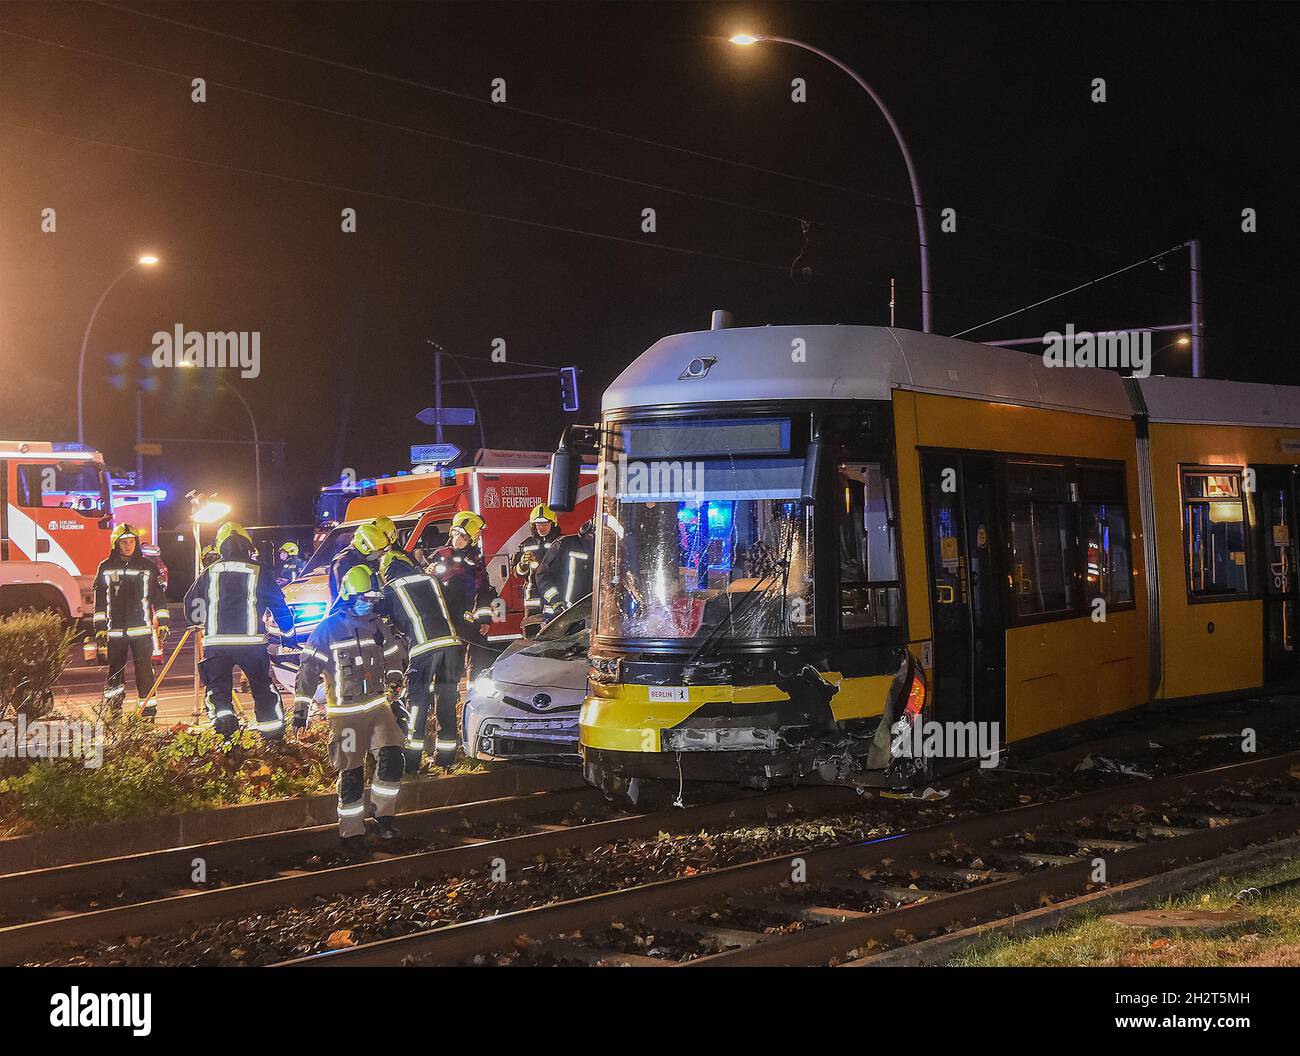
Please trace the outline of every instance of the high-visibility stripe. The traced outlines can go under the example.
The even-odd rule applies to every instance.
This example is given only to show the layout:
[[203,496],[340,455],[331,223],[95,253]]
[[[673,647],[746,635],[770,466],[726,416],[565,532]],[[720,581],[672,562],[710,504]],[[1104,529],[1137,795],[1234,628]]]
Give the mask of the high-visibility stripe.
[[398,795],[400,788],[394,785],[387,785],[372,781],[370,788],[372,795],[387,797],[392,797]]
[[436,639],[432,639],[411,649],[408,657],[411,659],[437,649],[458,645],[460,640],[452,636],[447,636]]
[[326,709],[327,715],[350,714],[364,712],[387,703],[386,697],[379,697],[368,701],[352,705],[327,705]]
[[554,600],[559,593],[558,589],[549,586],[543,593],[545,600],[549,602]]
[[435,742],[435,746],[437,750],[453,750],[457,747],[458,743],[455,739],[451,740],[437,739]]
[[314,702],[314,698],[302,696],[295,696],[295,703],[299,703],[307,705],[309,708]]
[[425,743],[423,739],[408,738],[405,743],[407,748],[418,749],[423,749]]
[[408,617],[413,624],[417,640],[422,642],[428,638],[423,622],[405,587],[393,582],[394,591],[397,595]]
[[205,646],[240,645],[266,645],[266,635],[213,634],[205,637],[204,642]]
[[107,616],[105,612],[94,612],[93,621],[95,624],[107,622]]
[[341,800],[336,811],[340,817],[351,817],[362,813],[364,809],[364,802],[356,804],[355,806],[345,806]]
[[254,723],[253,728],[260,732],[270,732],[276,730],[282,730],[284,725],[283,720],[276,720],[272,721]]
[[147,627],[138,627],[128,628],[125,635],[130,638],[152,636],[152,628]]
[[576,580],[576,569],[574,566],[577,560],[588,561],[588,556],[585,552],[577,551],[572,551],[569,555],[569,569],[565,592],[565,597],[566,607],[572,604],[572,592],[573,586]]

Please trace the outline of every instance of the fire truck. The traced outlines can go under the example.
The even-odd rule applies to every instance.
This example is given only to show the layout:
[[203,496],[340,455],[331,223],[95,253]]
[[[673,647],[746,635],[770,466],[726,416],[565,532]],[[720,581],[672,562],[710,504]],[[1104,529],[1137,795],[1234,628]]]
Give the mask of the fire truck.
[[[350,542],[357,526],[383,514],[397,523],[402,545],[409,552],[421,550],[428,554],[446,544],[452,516],[463,509],[482,515],[486,524],[480,542],[490,580],[505,603],[505,620],[493,625],[488,639],[496,641],[519,638],[523,609],[524,581],[511,573],[510,560],[530,531],[529,514],[533,507],[546,501],[550,469],[545,465],[520,465],[516,463],[545,459],[525,459],[512,452],[485,452],[484,464],[468,467],[407,473],[367,481],[367,492],[348,503],[344,520],[327,534],[304,568],[303,575],[285,587],[285,596],[295,616],[295,642],[300,645],[326,614],[329,604],[328,570],[335,557]],[[596,471],[594,466],[584,470],[574,512],[560,514],[560,530],[570,535],[595,514]],[[291,659],[298,649],[287,641],[277,651]]]
[[93,580],[97,566],[109,551],[114,512],[111,482],[102,455],[79,444],[0,440],[0,616],[27,607],[52,610],[73,621],[93,615]]

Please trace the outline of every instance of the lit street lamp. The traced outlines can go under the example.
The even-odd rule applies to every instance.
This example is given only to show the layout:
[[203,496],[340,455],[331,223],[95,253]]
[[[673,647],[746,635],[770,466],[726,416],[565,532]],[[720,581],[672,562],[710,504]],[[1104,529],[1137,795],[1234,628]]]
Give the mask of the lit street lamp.
[[862,77],[842,61],[812,45],[795,39],[739,33],[729,38],[731,43],[741,46],[751,46],[758,43],[768,42],[792,45],[810,52],[833,64],[855,81],[871,98],[880,110],[894,135],[903,157],[910,181],[919,237],[921,280],[922,331],[932,333],[932,320],[927,230],[920,188],[913,160],[897,123],[881,98]]
[[80,350],[77,379],[77,427],[79,444],[85,444],[84,430],[83,395],[84,370],[88,339],[95,319],[100,308],[113,288],[127,275],[139,267],[155,267],[161,262],[154,254],[145,254],[116,276],[103,292],[94,307],[86,325]]

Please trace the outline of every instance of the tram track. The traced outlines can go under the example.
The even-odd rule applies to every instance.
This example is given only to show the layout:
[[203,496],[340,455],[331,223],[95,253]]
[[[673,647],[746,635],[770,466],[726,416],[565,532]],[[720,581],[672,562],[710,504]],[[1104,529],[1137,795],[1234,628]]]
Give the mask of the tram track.
[[873,949],[909,942],[1074,895],[1090,888],[1100,858],[1106,868],[1105,885],[1159,873],[1174,864],[1208,859],[1243,846],[1287,837],[1300,830],[1300,789],[1293,774],[1300,753],[1290,753],[951,821],[878,839],[834,845],[444,926],[282,962],[294,966],[492,963],[547,964],[618,964],[667,966],[832,964],[860,958]]
[[[0,905],[9,916],[22,916],[0,928],[0,964],[21,963],[39,954],[126,936],[156,934],[169,929],[328,898],[385,884],[394,885],[482,868],[498,857],[519,861],[564,850],[578,851],[621,841],[685,831],[788,811],[815,812],[853,803],[857,796],[845,787],[813,787],[720,800],[666,813],[617,816],[595,789],[538,791],[411,812],[400,816],[401,839],[360,861],[337,861],[337,828],[331,824],[0,876]],[[201,859],[210,886],[194,884],[192,873]],[[233,883],[220,882],[224,870],[239,870]]]

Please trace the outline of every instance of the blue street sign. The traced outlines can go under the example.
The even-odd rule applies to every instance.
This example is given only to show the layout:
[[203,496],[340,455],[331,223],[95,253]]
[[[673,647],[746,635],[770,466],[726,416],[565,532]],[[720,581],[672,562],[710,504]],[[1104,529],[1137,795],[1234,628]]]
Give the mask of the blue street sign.
[[430,465],[439,465],[451,463],[458,459],[462,454],[461,450],[457,445],[449,443],[425,445],[413,445],[410,449],[411,461],[413,465],[425,464]]
[[426,408],[417,414],[417,419],[422,423],[428,425],[459,426],[471,426],[477,423],[474,408],[454,407],[444,407],[440,411],[436,408]]

